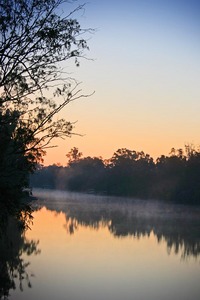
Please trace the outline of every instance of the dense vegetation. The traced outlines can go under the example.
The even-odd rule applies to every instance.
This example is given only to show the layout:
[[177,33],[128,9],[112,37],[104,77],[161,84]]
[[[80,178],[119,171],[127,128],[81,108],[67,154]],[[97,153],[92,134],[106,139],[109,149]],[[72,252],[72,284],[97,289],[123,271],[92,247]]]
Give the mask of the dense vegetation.
[[71,7],[74,1],[62,0],[6,0],[0,0],[0,198],[0,210],[7,210],[13,214],[18,213],[20,199],[22,198],[23,190],[29,183],[29,175],[37,169],[36,174],[31,177],[32,185],[78,191],[103,193],[117,195],[124,195],[145,198],[154,198],[193,203],[200,203],[199,177],[200,152],[190,147],[186,147],[185,155],[181,149],[177,151],[173,150],[170,156],[161,156],[155,161],[147,154],[126,149],[118,149],[110,160],[105,161],[101,158],[93,157],[83,157],[76,148],[68,155],[69,162],[67,167],[56,166],[38,167],[41,163],[46,148],[51,146],[51,140],[60,137],[67,137],[73,134],[73,125],[67,120],[58,118],[56,114],[72,101],[83,96],[78,83],[67,75],[63,68],[62,62],[71,59],[79,66],[79,58],[83,56],[88,47],[86,34],[92,30],[82,29],[76,17],[78,12],[83,9],[85,5],[80,5],[69,12],[66,8]]
[[77,67],[80,59],[88,48],[86,38],[82,37],[91,30],[82,29],[76,17],[79,12],[83,10],[84,4],[74,7],[75,1],[61,0],[0,0],[0,210],[4,209],[12,213],[18,210],[20,200],[23,196],[23,189],[28,186],[29,174],[34,171],[37,164],[42,162],[42,158],[47,147],[52,147],[51,141],[57,138],[70,136],[73,132],[73,125],[70,121],[58,117],[58,113],[67,105],[78,98],[83,97],[78,82],[67,74],[62,62],[72,59]]
[[157,199],[177,202],[181,203],[200,204],[200,152],[190,145],[186,145],[184,151],[181,149],[176,150],[173,148],[168,156],[162,155],[155,160],[149,155],[144,153],[126,149],[118,149],[109,160],[105,160],[95,157],[82,157],[82,155],[75,146],[68,154],[68,165],[65,167],[56,165],[52,165],[47,167],[39,166],[36,172],[31,178],[31,185],[35,187],[65,189],[72,191],[96,193],[104,193],[110,195],[128,196],[146,199],[152,198]]

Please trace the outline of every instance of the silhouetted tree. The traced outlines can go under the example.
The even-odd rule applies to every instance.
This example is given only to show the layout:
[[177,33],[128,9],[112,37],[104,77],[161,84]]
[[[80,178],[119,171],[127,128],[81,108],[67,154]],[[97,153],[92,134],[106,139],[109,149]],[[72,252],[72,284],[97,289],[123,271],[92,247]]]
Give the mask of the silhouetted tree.
[[0,174],[4,174],[4,178],[1,177],[0,189],[2,185],[8,190],[11,183],[15,181],[16,175],[21,170],[19,177],[24,177],[21,181],[21,189],[25,182],[28,172],[34,170],[34,164],[39,162],[44,154],[44,149],[50,146],[52,139],[60,137],[67,137],[72,134],[73,124],[64,119],[54,118],[67,104],[83,96],[78,84],[74,79],[70,78],[64,70],[61,63],[69,59],[75,60],[75,64],[79,66],[78,58],[83,57],[85,49],[88,49],[87,43],[83,36],[88,30],[82,29],[78,21],[73,16],[83,9],[84,5],[80,5],[71,12],[65,13],[59,9],[65,4],[65,8],[71,3],[66,0],[48,0],[44,1],[32,0],[0,0],[0,111],[1,133],[0,140],[6,140],[6,144],[0,147],[1,157]]
[[41,151],[26,151],[26,146],[24,142],[25,137],[26,133],[23,128],[17,126],[19,115],[17,111],[10,112],[10,110],[6,110],[5,114],[0,114],[0,180],[0,184],[1,202],[4,203],[4,208],[7,208],[10,212],[14,207],[14,202],[17,206],[17,202],[19,203],[22,191],[22,187],[26,187],[28,185],[29,177],[29,172],[32,172],[34,169],[35,163],[40,161],[41,157]]
[[74,161],[70,163],[69,168],[68,188],[71,190],[86,191],[101,191],[103,188],[103,178],[105,169],[104,166],[102,159],[96,157],[92,158],[91,157],[87,157],[77,160],[79,161],[75,160]]
[[103,161],[102,158],[90,158],[92,157],[81,158],[76,154],[80,152],[75,147],[75,155],[67,167],[51,166],[43,168],[35,176],[40,187],[49,178],[55,183],[54,187],[59,187],[77,191],[105,193],[112,195],[133,196],[139,198],[143,198],[147,199],[151,198],[191,204],[200,204],[200,188],[199,184],[200,176],[200,151],[186,145],[186,150],[172,148],[169,156],[162,155],[154,162],[152,157],[148,154],[124,148],[117,150],[109,160]]
[[193,145],[187,145],[185,146],[186,158],[187,156],[186,164],[183,177],[179,188],[180,191],[178,199],[179,203],[180,201],[194,204],[200,204],[200,183],[199,185],[200,179],[200,153],[198,149],[197,151]]
[[73,147],[66,155],[68,159],[68,164],[73,163],[71,162],[76,162],[83,156],[82,152],[79,152],[79,149],[77,147]]
[[186,164],[186,158],[183,154],[183,150],[181,149],[176,150],[173,147],[170,153],[170,156],[165,156],[163,155],[156,160],[156,164],[155,183],[152,189],[153,190],[153,196],[157,198],[163,197],[161,198],[163,199],[169,200],[173,200],[177,199],[178,194],[180,191],[179,187],[184,175]]
[[151,178],[151,173],[154,166],[153,160],[150,155],[146,154],[142,151],[143,152],[138,152],[134,150],[130,150],[125,148],[123,148],[116,151],[111,159],[111,163],[109,167],[110,178],[109,187],[109,193],[114,193],[122,195],[129,195],[141,197],[148,196],[148,185]]
[[[53,121],[53,116],[59,112],[62,108],[70,102],[81,96],[76,89],[77,83],[73,86],[73,80],[67,76],[60,64],[68,59],[74,58],[77,65],[79,65],[77,58],[83,56],[83,50],[88,49],[87,42],[81,36],[87,31],[82,29],[77,20],[72,18],[74,14],[83,8],[83,5],[78,6],[73,12],[65,15],[58,10],[61,5],[69,3],[67,0],[48,0],[44,1],[32,0],[7,0],[9,1],[0,0],[0,7],[1,18],[0,27],[0,54],[1,70],[0,83],[1,95],[0,99],[1,109],[4,113],[6,107],[14,107],[14,109],[19,111],[20,117],[18,121],[23,123],[30,132],[27,139],[35,137],[34,143],[30,148],[41,148],[48,144],[52,138],[62,136],[70,136],[72,129],[72,124],[64,119]],[[58,106],[53,98],[59,99],[61,96],[63,99]],[[45,93],[48,89],[53,97],[46,98]]]

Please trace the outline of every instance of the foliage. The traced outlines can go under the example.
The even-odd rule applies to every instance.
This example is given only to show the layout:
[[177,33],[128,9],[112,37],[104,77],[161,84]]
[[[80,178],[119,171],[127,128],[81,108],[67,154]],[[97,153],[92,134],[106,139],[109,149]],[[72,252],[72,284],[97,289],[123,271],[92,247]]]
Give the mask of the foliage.
[[[51,166],[47,167],[41,167],[31,178],[32,185],[38,187],[44,187],[43,183],[48,181],[51,188],[60,188],[78,191],[104,193],[112,195],[129,196],[146,199],[151,198],[176,202],[195,204],[200,204],[200,189],[199,185],[200,175],[200,152],[190,145],[186,145],[184,150],[180,149],[176,150],[173,147],[169,156],[162,155],[154,161],[150,155],[125,148],[118,149],[109,160],[102,160],[102,158],[90,157],[75,159],[66,167]],[[80,153],[76,147],[72,149],[76,149],[76,153]]]
[[80,5],[68,13],[66,9],[70,2],[66,0],[0,0],[0,159],[0,191],[6,200],[19,193],[28,183],[29,172],[34,171],[36,164],[41,163],[46,147],[52,147],[51,143],[52,139],[68,137],[72,134],[73,124],[62,118],[54,118],[64,107],[72,101],[84,96],[79,88],[79,84],[65,72],[61,63],[72,58],[79,67],[79,58],[84,56],[84,51],[89,49],[87,43],[83,36],[92,30],[83,30],[75,17],[77,13],[83,9],[85,5]]
[[78,161],[82,156],[82,152],[79,152],[78,148],[77,147],[73,147],[66,155],[68,159],[68,164],[70,164],[75,161]]
[[110,193],[115,194],[122,195],[124,194],[128,195],[144,197],[148,186],[153,166],[153,159],[149,155],[142,152],[133,151],[125,148],[123,148],[116,151],[111,159],[110,169],[110,173],[109,178],[110,178],[109,185]]
[[100,158],[94,157],[95,158],[87,157],[85,158],[79,159],[79,161],[75,161],[70,164],[69,168],[68,177],[67,179],[68,183],[67,185],[68,189],[78,191],[90,191],[88,192],[95,191],[101,191],[103,186],[102,185],[102,179],[105,173],[104,170],[105,170],[103,162]]

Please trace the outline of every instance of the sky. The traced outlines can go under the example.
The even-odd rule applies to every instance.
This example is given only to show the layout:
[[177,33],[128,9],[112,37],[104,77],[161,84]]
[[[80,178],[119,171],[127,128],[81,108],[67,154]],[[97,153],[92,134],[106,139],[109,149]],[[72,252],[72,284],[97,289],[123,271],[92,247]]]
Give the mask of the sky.
[[[52,143],[59,146],[48,150],[44,160],[45,165],[56,163],[66,165],[67,161],[66,154],[74,147],[78,147],[84,156],[111,158],[116,149],[123,148],[145,152],[156,158],[163,154],[168,155],[172,147],[181,148],[186,144],[200,145],[200,98],[200,1],[188,0],[126,0],[122,1],[90,0],[85,4],[85,10],[78,14],[77,18],[83,28],[92,28],[96,31],[88,37],[88,44],[91,50],[85,53],[88,59],[82,59],[78,68],[66,61],[66,67],[77,80],[81,82],[82,93],[86,95],[95,92],[92,96],[78,100],[68,105],[62,112],[59,117],[64,117],[75,124],[74,132],[82,135],[74,135],[70,138],[56,140]],[[72,7],[85,2],[77,1],[71,7],[68,3],[63,9],[70,12]]]

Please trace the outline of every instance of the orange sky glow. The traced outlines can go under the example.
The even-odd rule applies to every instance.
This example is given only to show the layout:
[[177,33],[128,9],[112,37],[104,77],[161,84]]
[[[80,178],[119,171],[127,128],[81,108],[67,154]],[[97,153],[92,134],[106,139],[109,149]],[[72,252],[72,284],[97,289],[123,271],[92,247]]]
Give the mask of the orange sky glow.
[[78,100],[69,104],[59,115],[76,124],[73,131],[84,136],[73,136],[64,140],[56,140],[51,144],[59,147],[49,149],[44,159],[44,165],[56,163],[66,165],[67,160],[66,155],[73,146],[78,147],[84,156],[100,156],[106,159],[111,158],[114,152],[120,148],[126,148],[147,153],[156,158],[162,154],[168,155],[172,147],[182,148],[189,143],[198,146],[200,143],[199,136],[200,120],[199,116],[200,106],[199,96],[200,92],[199,80],[200,76],[200,42],[199,38],[200,22],[199,16],[200,6],[199,1],[160,1],[152,0],[148,2],[140,1],[127,1],[125,5],[122,1],[114,5],[105,1],[98,1],[94,0],[87,4],[84,14],[77,17],[84,28],[96,28],[96,32],[92,35],[88,41],[90,49],[85,55],[93,60],[81,60],[80,68],[76,68],[70,63],[66,61],[66,67],[81,84],[82,93],[86,95],[95,92],[92,96]]

